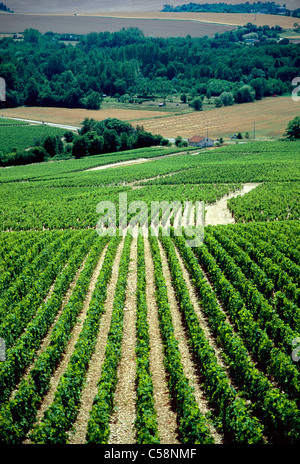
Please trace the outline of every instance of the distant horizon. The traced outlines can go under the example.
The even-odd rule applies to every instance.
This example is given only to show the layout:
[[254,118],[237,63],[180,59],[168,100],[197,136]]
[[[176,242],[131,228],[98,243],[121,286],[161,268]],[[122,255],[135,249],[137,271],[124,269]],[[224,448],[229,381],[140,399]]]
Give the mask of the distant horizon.
[[[54,0],[49,4],[49,0],[32,0],[28,1],[20,0],[4,0],[3,3],[10,9],[17,13],[43,13],[62,14],[79,13],[114,12],[129,12],[140,11],[146,12],[161,11],[166,3],[175,6],[190,3],[190,0],[142,0],[126,0],[126,3],[119,0],[110,0],[109,5],[103,0],[88,0],[83,3],[81,0]],[[299,0],[275,1],[276,4],[285,5],[290,9],[295,9],[299,7]],[[230,0],[223,2],[232,4],[241,3],[246,3],[247,0]],[[204,0],[202,1],[194,1],[194,3],[219,3],[219,0]],[[249,4],[255,1],[250,0]]]

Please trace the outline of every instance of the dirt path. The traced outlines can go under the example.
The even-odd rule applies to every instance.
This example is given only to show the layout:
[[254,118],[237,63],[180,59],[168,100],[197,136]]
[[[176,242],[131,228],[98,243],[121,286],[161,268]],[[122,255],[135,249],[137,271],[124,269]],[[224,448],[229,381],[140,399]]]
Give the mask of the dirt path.
[[217,345],[215,338],[210,328],[207,318],[204,314],[202,309],[195,289],[188,271],[185,266],[184,262],[178,250],[174,244],[174,246],[176,255],[178,259],[182,272],[184,279],[188,289],[191,302],[192,303],[200,325],[202,329],[209,344],[213,349],[219,365],[224,369],[229,379],[229,382],[234,386],[230,376],[229,370],[226,365],[223,358],[222,353],[222,348]]
[[212,225],[225,224],[236,223],[230,211],[227,206],[227,200],[231,198],[246,194],[259,185],[259,183],[244,183],[242,189],[231,193],[223,197],[215,203],[211,205],[206,205],[205,225]]
[[[191,352],[189,348],[189,344],[184,325],[182,320],[182,316],[177,302],[175,290],[172,285],[172,277],[170,272],[166,255],[160,242],[159,243],[160,250],[164,275],[168,293],[168,298],[172,315],[174,330],[174,334],[178,342],[179,349],[181,354],[184,373],[190,384],[194,389],[194,395],[200,411],[204,415],[209,414],[210,408],[203,389],[201,388],[196,366]],[[208,424],[212,435],[216,444],[220,444],[224,441],[222,435],[214,428],[212,424]]]
[[[215,295],[220,309],[225,316],[225,321],[231,328],[234,334],[242,340],[242,343],[244,343],[242,338],[239,334],[239,332],[232,321],[228,312],[220,297],[218,295],[214,283],[209,274],[206,270],[204,266],[198,258],[198,262],[202,272],[204,278],[210,286],[212,290]],[[252,364],[261,372],[265,375],[275,388],[277,388],[284,393],[280,385],[274,380],[273,376],[265,373],[263,369],[259,367],[255,358],[251,351],[247,350],[248,356]],[[232,282],[228,281],[232,284]]]
[[136,300],[137,278],[136,269],[137,271],[137,239],[133,238],[131,249],[129,269],[124,310],[123,333],[121,360],[119,364],[117,374],[118,380],[114,397],[114,408],[110,422],[110,433],[109,444],[133,444],[136,442],[134,425],[135,419],[136,391],[135,387],[136,375],[136,356],[135,352],[136,346]]
[[[125,161],[119,161],[121,162],[107,164],[93,167],[93,168],[86,169],[85,172],[100,170],[104,170],[110,168],[119,167],[125,165],[142,164],[140,163],[150,162],[176,156],[187,155],[186,151],[182,151],[177,152],[175,151],[174,153],[170,153],[165,155],[161,155],[156,157],[144,158],[133,159]],[[141,180],[126,184],[126,185],[130,185],[132,184],[134,185],[139,182],[143,182],[145,180],[141,178]],[[153,178],[152,179],[156,178],[160,176],[158,176]],[[145,179],[147,180],[152,180],[150,179]],[[195,154],[199,154],[197,153],[192,153]],[[175,173],[170,173],[173,174]]]
[[[23,380],[28,378],[30,372],[34,366],[35,361],[45,349],[46,349],[50,342],[51,336],[53,329],[63,310],[68,302],[71,295],[76,285],[78,279],[83,269],[88,256],[88,253],[83,260],[83,261],[68,289],[63,299],[61,307],[57,313],[55,318],[47,333],[42,342],[39,349],[37,350],[34,361],[27,367],[22,377],[14,390],[11,395],[10,400],[14,397],[19,388],[20,384]],[[50,289],[51,295],[55,285],[55,281]],[[47,299],[51,296],[49,292]]]
[[[55,392],[58,386],[61,376],[65,371],[69,362],[84,322],[86,315],[95,287],[103,262],[107,245],[106,245],[96,266],[92,275],[87,293],[83,304],[83,308],[78,317],[75,325],[73,329],[72,334],[64,354],[59,365],[51,379],[50,386],[45,396],[42,401],[38,411],[36,424],[39,424],[46,410],[51,404],[54,398]],[[24,442],[27,443],[31,443],[30,440]]]
[[141,158],[137,158],[139,159],[125,161],[121,161],[117,163],[106,164],[104,165],[98,166],[91,168],[87,169],[86,172],[92,171],[103,170],[110,168],[118,167],[121,166],[126,165],[130,165],[144,163],[152,159]]
[[177,428],[177,415],[172,409],[169,394],[167,375],[164,365],[164,353],[163,344],[160,332],[158,314],[158,309],[156,304],[155,291],[154,268],[149,241],[145,238],[144,242],[145,252],[145,266],[147,279],[146,284],[146,293],[148,312],[148,317],[150,344],[150,370],[152,375],[154,403],[157,414],[158,428],[161,444],[179,444]]
[[81,404],[78,415],[71,432],[69,434],[69,444],[84,444],[86,438],[87,426],[89,418],[89,413],[92,408],[93,401],[98,391],[98,382],[101,376],[102,366],[105,359],[105,351],[111,320],[115,290],[118,277],[119,266],[121,254],[123,249],[124,241],[122,241],[119,246],[115,258],[110,281],[107,288],[107,297],[104,306],[104,312],[101,318],[98,337],[93,355],[92,355],[86,377],[86,381],[82,393],[81,400]]

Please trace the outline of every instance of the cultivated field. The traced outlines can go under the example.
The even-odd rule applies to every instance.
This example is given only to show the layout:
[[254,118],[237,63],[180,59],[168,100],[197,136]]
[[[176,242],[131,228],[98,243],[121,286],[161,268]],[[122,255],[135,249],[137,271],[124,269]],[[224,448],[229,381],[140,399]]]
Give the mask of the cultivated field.
[[[208,134],[213,139],[247,131],[251,138],[211,149],[198,149],[157,146],[90,156],[0,168],[0,290],[0,444],[82,444],[112,445],[130,445],[133,453],[137,444],[150,445],[154,456],[157,445],[169,445],[162,457],[183,458],[184,444],[197,448],[197,462],[203,457],[203,444],[300,444],[300,142],[279,141],[289,121],[299,114],[299,103],[286,96],[219,108],[204,104],[204,111],[197,112],[175,103],[151,110],[149,104],[126,106],[105,98],[101,110],[28,107],[2,109],[0,121],[0,143],[3,150],[26,149],[46,134],[63,135],[66,130],[43,125],[15,123],[6,118],[14,117],[78,127],[85,118],[103,119],[116,118],[169,138]],[[9,5],[17,14],[0,14],[0,33],[19,32],[28,27],[45,31],[82,33],[136,26],[153,36],[209,36],[255,20],[249,15],[175,15],[158,13],[165,2],[161,0],[131,0],[124,5],[124,13],[119,12],[119,1],[111,0],[109,7],[102,1],[10,0]],[[189,246],[191,228],[175,228],[177,219],[183,225],[197,222],[196,206],[204,206],[201,225],[196,229],[203,239],[194,246]],[[257,15],[256,24],[284,25],[296,18]],[[136,219],[144,235],[128,233],[128,222]],[[163,228],[166,217],[162,207],[169,205],[174,214]],[[112,227],[116,235],[99,233],[100,224]],[[287,0],[287,7],[297,8],[299,0]],[[117,234],[124,220],[126,233]],[[97,456],[103,457],[103,447],[97,447]],[[256,140],[251,140],[255,123]],[[241,450],[232,446],[229,453]]]
[[[0,238],[1,294],[0,317],[1,356],[0,369],[0,442],[8,444],[175,444],[300,443],[300,370],[296,345],[300,332],[299,179],[300,175],[298,142],[253,142],[187,154],[173,152],[173,156],[156,156],[160,148],[137,150],[139,158],[151,157],[147,163],[93,170],[89,168],[136,157],[134,151],[71,160],[0,169],[0,192],[5,201],[0,206],[1,227]],[[96,205],[101,201],[113,201],[119,218],[119,193],[127,194],[128,204],[142,200],[149,206],[152,201],[205,201],[207,221],[202,246],[189,247],[185,237],[172,230],[167,234],[119,237],[99,236],[94,229],[101,214]],[[220,225],[226,212],[223,196],[230,197],[232,216],[226,225]],[[221,214],[213,213],[214,203],[221,199]],[[190,213],[185,209],[182,220]]]
[[[31,0],[25,3],[23,0],[10,0],[9,7],[17,13],[68,13],[79,12],[83,13],[106,12],[117,12],[122,11],[139,12],[160,11],[163,7],[165,3],[165,0],[127,0],[124,2],[120,3],[120,0],[111,0],[108,5],[107,2],[103,0],[89,0],[82,2],[78,0],[74,1],[68,0],[61,1],[55,0],[50,3],[46,0]],[[287,0],[285,3],[287,8],[294,9],[298,8],[298,0]],[[178,0],[172,3],[174,6],[189,3],[185,0]],[[230,0],[230,4],[242,3],[246,0]],[[206,3],[216,3],[216,0],[206,0]]]
[[[284,28],[292,28],[296,18],[285,16],[277,15],[259,14],[255,15],[250,13],[241,14],[233,13],[185,13],[159,12],[148,12],[142,13],[138,12],[126,13],[121,13],[117,12],[108,14],[111,18],[142,19],[148,19],[178,21],[187,21],[205,23],[211,23],[235,26],[242,26],[250,22],[254,23],[258,26],[268,25],[271,27],[278,25]],[[95,16],[106,17],[107,13],[94,13]]]
[[0,14],[0,33],[15,33],[22,32],[27,28],[33,28],[38,30],[42,33],[49,31],[57,33],[83,34],[84,35],[93,32],[101,32],[105,31],[114,32],[121,30],[124,27],[136,27],[142,30],[146,36],[161,37],[185,37],[189,34],[192,37],[202,37],[206,35],[212,37],[216,34],[235,29],[233,25],[180,20],[171,20],[167,18],[162,20],[150,19],[127,18],[123,15],[114,18],[103,16],[81,15],[73,16],[75,15],[35,14]]
[[280,15],[215,13],[183,13],[141,12],[122,12],[106,11],[106,12],[71,14],[42,13],[44,14],[30,13],[0,14],[0,33],[15,33],[24,31],[24,29],[32,27],[44,33],[50,30],[56,33],[68,33],[87,34],[92,31],[96,32],[107,31],[113,32],[118,31],[123,27],[139,27],[146,36],[161,37],[173,37],[180,36],[185,38],[188,34],[192,37],[201,37],[205,35],[212,37],[216,34],[231,30],[239,26],[243,26],[249,22],[253,23],[259,26],[268,25],[272,27],[278,25],[286,29],[292,29],[295,22],[295,18]]
[[248,132],[253,135],[253,123],[255,122],[257,137],[277,137],[283,135],[288,122],[299,114],[299,106],[298,102],[294,102],[290,97],[270,97],[252,103],[236,105],[229,107],[223,107],[201,112],[196,112],[184,115],[164,118],[157,120],[148,120],[143,122],[145,129],[154,132],[162,132],[164,136],[173,137],[180,135],[187,138],[197,134],[202,135],[206,133],[206,127],[208,127],[210,137],[217,138],[221,136],[226,137],[233,133],[242,132]]
[[[122,120],[130,121],[132,125],[142,124],[146,130],[168,137],[173,138],[179,135],[183,137],[190,137],[197,134],[204,134],[208,125],[210,138],[227,137],[236,132],[248,132],[253,135],[253,123],[256,123],[256,137],[275,137],[282,136],[289,121],[299,114],[299,103],[293,101],[291,97],[270,97],[257,102],[235,105],[231,107],[214,108],[199,112],[191,112],[187,114],[167,114],[168,106],[162,111],[152,111],[137,109],[125,109],[120,108],[110,109],[101,109],[97,111],[81,109],[73,109],[26,107],[2,109],[2,114],[7,117],[16,117],[56,123],[79,127],[85,117],[101,120],[110,117],[115,117]],[[180,113],[180,106],[178,112]]]
[[156,111],[152,111],[136,109],[124,109],[120,108],[112,109],[88,110],[81,108],[74,109],[68,108],[38,107],[21,107],[17,108],[6,108],[2,110],[2,114],[6,117],[17,117],[21,118],[62,124],[79,127],[81,122],[86,118],[93,118],[97,120],[105,119],[109,117],[127,121],[145,119],[168,115],[168,113]]
[[[299,223],[280,223],[253,228],[245,226],[236,230],[217,227],[206,232],[204,245],[195,249],[187,248],[183,238],[162,237],[111,239],[97,237],[94,231],[27,232],[1,235],[1,246],[9,257],[17,253],[19,265],[15,266],[11,260],[4,265],[0,332],[7,342],[7,361],[1,364],[1,441],[6,443],[69,444],[99,443],[117,444],[154,443],[170,444],[239,443],[296,443],[299,439],[299,371],[291,359],[291,341],[299,332],[299,309],[295,315],[285,312],[292,305],[299,304],[299,261],[291,252],[299,232]],[[278,269],[279,276],[285,277],[296,293],[287,294],[285,285],[273,277],[273,266]]]

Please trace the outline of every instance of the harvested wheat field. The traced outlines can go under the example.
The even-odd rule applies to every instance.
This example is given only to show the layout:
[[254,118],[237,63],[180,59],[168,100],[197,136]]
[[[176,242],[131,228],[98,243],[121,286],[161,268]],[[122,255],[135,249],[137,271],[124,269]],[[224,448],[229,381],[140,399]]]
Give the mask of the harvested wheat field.
[[0,33],[14,33],[21,32],[28,28],[34,28],[43,33],[50,31],[57,33],[70,33],[85,34],[104,31],[116,32],[123,28],[136,27],[142,30],[146,36],[161,37],[174,37],[178,36],[185,37],[189,34],[193,37],[202,37],[206,35],[212,38],[217,32],[222,33],[251,22],[259,26],[268,25],[272,27],[278,25],[286,29],[292,29],[296,18],[286,16],[262,14],[208,13],[182,13],[131,11],[120,12],[112,11],[85,13],[61,13],[57,10],[50,13],[36,13],[29,12],[10,14],[0,14]]
[[42,107],[24,107],[3,109],[2,114],[6,117],[14,117],[67,125],[78,127],[85,118],[93,118],[98,121],[111,117],[130,122],[134,126],[142,124],[146,130],[156,134],[160,134],[165,137],[173,138],[179,135],[187,139],[196,134],[205,134],[208,127],[210,137],[217,138],[221,136],[225,137],[238,132],[248,132],[252,134],[254,123],[255,123],[256,136],[265,137],[275,137],[282,136],[289,121],[299,114],[299,104],[288,97],[270,97],[253,103],[237,104],[229,107],[215,108],[209,110],[179,115],[165,112],[129,109],[106,109],[94,110]]
[[[61,124],[79,127],[82,122],[85,118],[92,118],[96,120],[102,120],[108,118],[117,118],[121,120],[132,121],[130,120],[138,121],[145,118],[151,118],[159,117],[160,113],[157,111],[118,109],[111,109],[89,110],[81,108],[74,109],[68,108],[42,107],[19,107],[17,108],[6,108],[2,110],[2,114],[6,117],[14,117]],[[162,116],[173,114],[171,113],[162,112]]]
[[154,133],[160,133],[166,137],[175,137],[180,134],[183,137],[190,137],[196,134],[205,134],[208,127],[210,137],[214,138],[222,136],[227,136],[239,132],[247,132],[252,133],[255,121],[256,135],[264,137],[272,137],[281,136],[284,132],[289,121],[299,114],[299,106],[298,102],[294,102],[290,97],[270,97],[256,102],[236,105],[182,115],[144,121],[143,124],[145,129]]
[[225,23],[223,24],[185,20],[171,20],[167,18],[160,20],[148,18],[128,18],[122,14],[118,17],[109,17],[110,13],[106,13],[104,16],[64,14],[29,14],[0,14],[0,33],[15,33],[22,32],[28,28],[33,28],[38,30],[42,33],[49,31],[60,34],[64,33],[85,35],[91,32],[105,32],[103,31],[115,32],[119,31],[123,28],[128,28],[133,27],[141,29],[146,36],[161,37],[165,38],[172,37],[186,37],[188,34],[192,37],[200,37],[207,36],[212,37],[217,33],[233,30],[234,26]]
[[[24,0],[10,0],[8,7],[18,13],[22,13],[26,12],[31,13],[80,13],[102,12],[131,11],[129,12],[142,11],[146,12],[155,11],[160,11],[166,2],[163,0],[127,0],[120,4],[120,0],[112,0],[108,3],[103,0],[88,0],[84,2],[77,0],[64,0],[63,2],[56,0],[49,2],[46,0],[30,0],[30,2],[24,2]],[[286,8],[295,9],[298,7],[298,0],[285,0]],[[245,0],[230,0],[231,5],[245,2]],[[187,3],[189,3],[185,0],[178,0],[173,4],[180,5]],[[216,3],[216,0],[206,0],[205,3]]]
[[[115,18],[158,20],[180,21],[184,21],[217,24],[222,25],[242,26],[250,22],[254,22],[258,26],[268,25],[271,27],[278,25],[284,28],[292,28],[296,18],[278,15],[260,14],[255,15],[248,13],[213,13],[209,12],[205,13],[194,13],[188,12],[184,13],[162,12],[147,12],[143,13],[139,12],[111,12],[108,17]],[[109,13],[103,12],[105,13],[94,13],[94,16],[107,17]]]

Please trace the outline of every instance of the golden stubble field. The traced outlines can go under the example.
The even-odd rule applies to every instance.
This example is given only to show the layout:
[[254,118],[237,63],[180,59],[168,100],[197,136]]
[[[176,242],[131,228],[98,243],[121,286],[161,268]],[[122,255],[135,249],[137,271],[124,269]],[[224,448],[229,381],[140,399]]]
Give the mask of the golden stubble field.
[[185,37],[189,34],[192,37],[201,37],[205,36],[212,37],[217,33],[233,30],[235,26],[226,23],[222,24],[187,20],[171,20],[166,17],[160,20],[151,18],[126,17],[126,13],[115,17],[109,16],[110,12],[102,16],[98,15],[86,14],[83,15],[65,14],[0,14],[0,15],[0,32],[5,34],[22,32],[28,28],[33,28],[38,30],[42,33],[49,31],[60,34],[64,33],[85,35],[91,32],[116,32],[124,28],[134,27],[142,30],[145,36],[161,37],[165,38],[172,37]]
[[286,29],[292,29],[296,18],[278,15],[256,14],[206,13],[167,13],[148,11],[128,11],[122,12],[110,11],[91,13],[59,13],[50,8],[48,13],[40,13],[38,8],[35,13],[30,12],[10,14],[0,13],[0,33],[15,33],[22,32],[27,28],[34,28],[43,33],[50,31],[57,33],[68,33],[87,34],[91,32],[101,32],[105,31],[116,32],[123,28],[136,27],[142,30],[146,36],[161,37],[185,37],[189,35],[193,37],[202,37],[206,35],[212,38],[217,32],[221,33],[232,30],[249,22],[253,23],[258,26],[267,25],[271,27],[278,25]]
[[111,109],[89,110],[81,108],[74,108],[76,109],[66,108],[40,107],[21,107],[17,108],[4,108],[0,113],[7,117],[15,117],[34,120],[35,121],[42,121],[78,127],[85,118],[92,118],[96,120],[102,120],[108,118],[117,118],[126,121],[137,121],[146,119],[150,119],[164,115],[171,115],[172,113],[153,111],[130,109]]
[[251,136],[255,122],[256,135],[260,137],[277,137],[283,135],[288,122],[299,115],[300,106],[300,102],[294,102],[291,97],[271,97],[251,103],[234,105],[230,107],[215,108],[210,110],[192,113],[160,119],[143,121],[144,128],[154,133],[161,132],[163,136],[172,137],[179,135],[183,137],[190,137],[194,135],[205,135],[207,127],[211,138],[225,137],[238,132],[248,132]]
[[[64,13],[81,12],[85,13],[89,12],[104,12],[108,11],[112,12],[123,11],[160,11],[167,2],[164,0],[128,0],[120,2],[120,0],[110,0],[110,2],[103,0],[86,0],[83,2],[80,0],[53,0],[50,2],[47,0],[27,0],[26,2],[23,0],[9,0],[9,8],[16,12],[47,13]],[[295,9],[299,7],[299,0],[287,0],[284,2],[289,9]],[[174,2],[169,2],[175,6],[190,3],[186,0],[177,0]],[[245,3],[248,0],[231,0],[227,2],[233,4]],[[205,0],[205,3],[216,3],[216,0]]]
[[248,132],[252,136],[254,124],[257,137],[275,137],[282,136],[289,121],[299,115],[300,103],[293,101],[291,97],[269,97],[257,102],[235,105],[230,107],[214,108],[199,112],[193,112],[185,114],[178,114],[163,112],[132,109],[101,109],[96,111],[83,109],[24,107],[3,109],[1,113],[6,117],[15,117],[55,123],[79,127],[81,122],[87,117],[101,120],[111,117],[130,122],[134,126],[143,125],[145,129],[155,134],[160,134],[166,137],[173,138],[179,135],[186,138],[196,135],[205,135],[207,127],[211,138],[225,137],[238,132]]
[[[113,12],[108,15],[113,18],[140,19],[148,20],[152,19],[157,20],[182,21],[189,21],[204,23],[211,23],[236,26],[242,26],[250,22],[254,23],[258,26],[268,25],[271,27],[278,25],[284,28],[292,28],[296,18],[286,16],[276,15],[244,13],[245,14],[229,13],[194,13],[150,12],[122,12],[124,13],[117,12]],[[103,13],[95,13],[91,16],[105,17],[109,14],[105,12]]]

